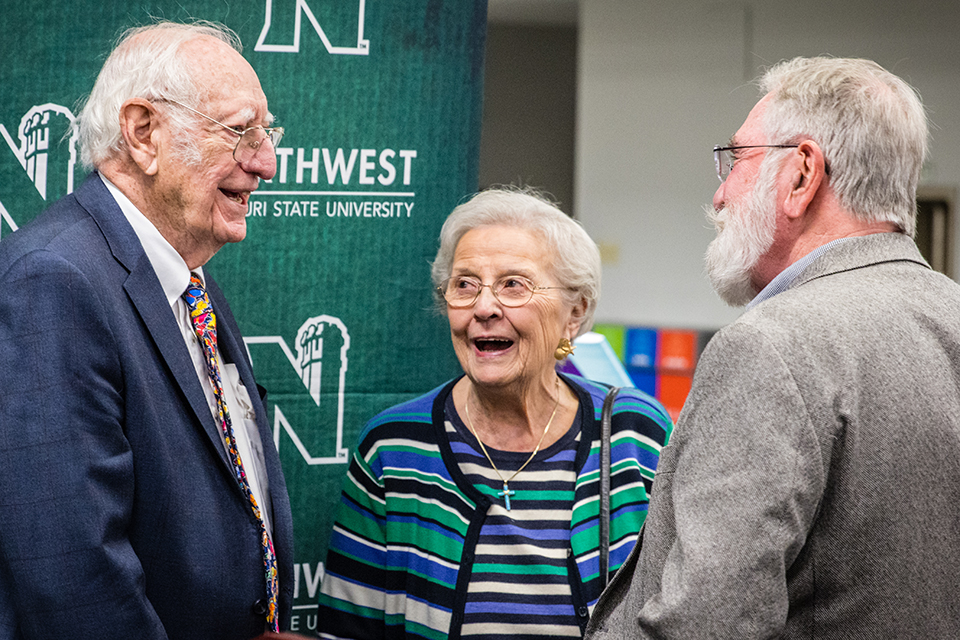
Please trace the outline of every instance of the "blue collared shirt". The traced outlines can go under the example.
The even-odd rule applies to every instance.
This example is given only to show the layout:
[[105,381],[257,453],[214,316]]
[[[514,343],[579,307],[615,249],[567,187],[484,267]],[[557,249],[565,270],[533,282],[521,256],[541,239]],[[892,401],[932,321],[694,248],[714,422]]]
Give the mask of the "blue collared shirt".
[[793,263],[781,272],[745,306],[749,310],[762,302],[788,289],[808,266],[819,257],[839,244],[852,238],[841,238],[822,245]]

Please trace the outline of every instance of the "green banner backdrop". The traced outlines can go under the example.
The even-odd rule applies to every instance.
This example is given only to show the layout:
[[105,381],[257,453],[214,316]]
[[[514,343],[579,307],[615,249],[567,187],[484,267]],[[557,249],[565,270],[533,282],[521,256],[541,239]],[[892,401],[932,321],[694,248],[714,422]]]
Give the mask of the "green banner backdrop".
[[227,294],[245,337],[259,383],[268,388],[268,415],[282,459],[294,509],[297,549],[294,629],[304,631],[316,628],[315,604],[329,533],[348,457],[363,423],[381,409],[431,388],[458,372],[445,320],[431,310],[429,270],[442,220],[460,199],[476,189],[486,8],[486,0],[163,0],[148,2],[101,1],[78,8],[67,3],[29,0],[4,7],[6,36],[1,43],[0,112],[0,241],[84,179],[72,130],[78,101],[88,93],[106,54],[122,30],[158,18],[174,20],[205,19],[224,23],[241,35],[245,56],[257,71],[278,124],[287,130],[278,152],[278,173],[251,197],[246,241],[225,247],[207,266]]

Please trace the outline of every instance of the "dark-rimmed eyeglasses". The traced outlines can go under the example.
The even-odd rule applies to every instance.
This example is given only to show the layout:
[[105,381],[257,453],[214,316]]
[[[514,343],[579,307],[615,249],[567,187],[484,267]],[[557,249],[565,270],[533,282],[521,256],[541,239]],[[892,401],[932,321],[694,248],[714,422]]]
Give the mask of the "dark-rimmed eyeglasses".
[[722,183],[726,180],[736,161],[736,157],[732,152],[737,150],[759,148],[797,148],[799,144],[790,144],[788,145],[752,145],[730,146],[723,147],[718,145],[713,148],[715,164],[718,177]]
[[558,289],[566,289],[566,287],[542,287],[536,285],[526,277],[517,275],[508,275],[498,279],[492,284],[485,284],[475,277],[467,276],[453,276],[443,281],[437,289],[451,308],[463,308],[472,306],[476,301],[484,287],[489,287],[495,298],[505,307],[519,307],[528,303],[536,292],[545,290]]
[[233,158],[238,164],[243,164],[251,160],[259,151],[264,141],[269,140],[275,150],[284,134],[284,129],[280,127],[268,127],[256,126],[241,130],[224,124],[203,113],[180,102],[169,98],[164,98],[163,100],[177,105],[190,111],[216,124],[239,137],[233,152]]

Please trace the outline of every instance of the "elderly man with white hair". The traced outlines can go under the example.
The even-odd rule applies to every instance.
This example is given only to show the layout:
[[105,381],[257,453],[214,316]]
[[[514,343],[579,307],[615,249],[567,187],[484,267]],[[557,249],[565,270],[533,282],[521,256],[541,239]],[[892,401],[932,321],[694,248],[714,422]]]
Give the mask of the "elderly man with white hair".
[[83,162],[95,170],[79,188],[0,244],[0,549],[0,639],[53,638],[139,640],[244,640],[289,626],[293,584],[291,511],[279,460],[241,336],[224,297],[203,266],[225,243],[243,240],[249,194],[276,172],[275,148],[283,131],[274,127],[257,75],[241,55],[237,35],[218,25],[161,23],[129,30],[108,58],[79,119]]
[[929,268],[914,244],[916,186],[926,151],[928,126],[918,95],[905,82],[866,59],[795,59],[772,68],[762,79],[763,96],[728,145],[715,149],[720,185],[710,213],[719,234],[707,251],[707,270],[719,294],[733,306],[747,304],[748,311],[714,337],[702,357],[671,443],[662,451],[641,553],[633,555],[598,604],[587,635],[592,638],[802,638],[807,639],[960,637],[956,588],[960,558],[960,286]]

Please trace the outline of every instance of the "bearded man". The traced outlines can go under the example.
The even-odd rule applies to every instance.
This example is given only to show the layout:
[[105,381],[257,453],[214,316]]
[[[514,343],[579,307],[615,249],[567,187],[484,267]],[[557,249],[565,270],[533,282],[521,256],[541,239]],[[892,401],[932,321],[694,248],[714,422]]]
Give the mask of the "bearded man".
[[960,612],[956,592],[960,560],[960,286],[929,268],[914,245],[916,187],[926,152],[928,125],[919,97],[905,82],[865,59],[795,59],[772,68],[760,81],[765,94],[728,145],[715,149],[720,185],[710,213],[719,233],[707,252],[707,270],[716,289],[729,304],[749,309],[713,338],[700,360],[691,391],[671,441],[661,454],[642,548],[620,572],[595,609],[588,638],[794,638],[815,639],[960,637]]
[[240,54],[237,35],[219,25],[162,23],[130,30],[109,56],[80,115],[82,159],[93,171],[81,186],[0,244],[0,639],[244,640],[289,626],[293,587],[292,518],[279,458],[241,336],[224,297],[203,266],[225,243],[243,240],[249,194],[276,171],[275,146],[280,138],[256,73]]

